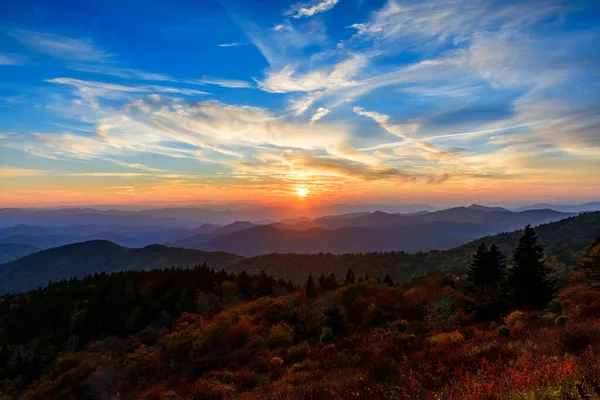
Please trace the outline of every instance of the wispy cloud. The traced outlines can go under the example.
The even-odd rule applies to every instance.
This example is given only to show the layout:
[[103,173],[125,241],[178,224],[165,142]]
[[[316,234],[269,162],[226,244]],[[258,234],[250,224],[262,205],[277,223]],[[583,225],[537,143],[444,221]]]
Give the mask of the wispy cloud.
[[317,0],[319,1],[307,4],[303,4],[299,3],[292,6],[286,13],[286,15],[291,15],[295,18],[311,17],[312,16],[319,13],[326,12],[334,8],[335,6],[340,0]]
[[243,43],[233,42],[231,43],[222,43],[217,46],[219,47],[236,47],[244,45]]
[[85,38],[74,38],[33,31],[17,30],[10,34],[26,46],[40,53],[67,60],[84,61],[105,62],[110,60],[112,55],[96,47],[92,40]]
[[356,54],[351,56],[345,60],[332,67],[314,71],[304,74],[296,74],[295,70],[292,66],[288,65],[276,72],[269,72],[264,80],[258,81],[258,85],[262,90],[273,93],[302,92],[310,92],[323,89],[336,89],[358,85],[352,78],[367,65],[368,57]]
[[567,3],[561,0],[547,0],[541,7],[538,1],[524,1],[520,2],[506,1],[502,2],[490,1],[472,2],[468,0],[460,0],[449,2],[434,0],[427,0],[416,2],[409,2],[397,0],[388,0],[384,7],[372,13],[367,21],[354,24],[351,27],[356,29],[359,36],[380,41],[387,41],[401,39],[404,46],[410,46],[421,45],[432,40],[440,42],[451,40],[457,42],[467,40],[474,34],[484,31],[497,31],[509,25],[513,31],[557,14],[567,9]]
[[27,177],[47,175],[48,171],[42,170],[31,169],[8,167],[0,167],[0,178],[14,178]]
[[5,54],[0,53],[0,65],[17,65],[21,63],[21,58],[17,56]]
[[330,110],[326,108],[320,107],[316,112],[310,119],[310,124],[314,123],[319,120],[325,116],[330,113]]
[[176,94],[188,96],[205,95],[210,94],[203,91],[193,89],[154,85],[141,85],[135,86],[123,85],[93,81],[87,81],[71,78],[54,78],[46,81],[46,82],[71,86],[75,88],[78,95],[89,101],[94,101],[98,98],[115,99],[121,98],[128,93],[159,93]]
[[177,80],[167,74],[155,73],[134,69],[114,67],[110,66],[100,65],[73,64],[68,67],[73,70],[101,75],[107,75],[119,77],[127,79],[135,79],[149,81],[165,81],[172,82]]
[[199,80],[200,83],[214,85],[231,88],[251,88],[254,86],[250,82],[246,81],[231,79],[223,79],[207,77],[203,77],[203,78]]

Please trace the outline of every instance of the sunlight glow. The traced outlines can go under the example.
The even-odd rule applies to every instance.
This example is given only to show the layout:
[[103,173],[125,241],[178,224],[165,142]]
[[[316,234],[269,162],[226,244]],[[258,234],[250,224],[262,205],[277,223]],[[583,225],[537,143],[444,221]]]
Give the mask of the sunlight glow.
[[300,197],[306,197],[308,195],[309,191],[307,188],[303,187],[298,187],[300,188],[296,188],[297,195]]

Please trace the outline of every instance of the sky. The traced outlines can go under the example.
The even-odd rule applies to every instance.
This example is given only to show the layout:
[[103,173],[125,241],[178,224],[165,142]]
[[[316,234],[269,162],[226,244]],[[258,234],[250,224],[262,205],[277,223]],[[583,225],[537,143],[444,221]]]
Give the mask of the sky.
[[298,3],[278,0],[150,0],[54,1],[1,0],[0,27],[0,207],[12,207],[69,204],[131,204],[153,202],[183,202],[342,203],[523,204],[541,201],[580,202],[600,199],[600,1],[591,0],[410,0],[316,0]]

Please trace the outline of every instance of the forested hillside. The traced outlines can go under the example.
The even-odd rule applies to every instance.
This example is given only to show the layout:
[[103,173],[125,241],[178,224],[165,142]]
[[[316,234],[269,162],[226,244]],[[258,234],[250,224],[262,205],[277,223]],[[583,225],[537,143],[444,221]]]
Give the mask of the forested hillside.
[[[505,253],[514,247],[520,234],[520,230],[479,239],[453,249],[412,254],[404,252],[384,252],[334,255],[329,253],[317,254],[271,254],[247,258],[223,252],[207,252],[156,245],[138,249],[125,248],[106,241],[95,241],[64,246],[39,252],[0,266],[0,293],[28,290],[46,285],[48,281],[64,279],[96,273],[171,267],[188,267],[206,262],[211,267],[238,273],[244,271],[257,274],[263,270],[272,276],[300,283],[311,273],[315,276],[334,273],[339,279],[350,267],[358,274],[382,279],[387,274],[396,281],[406,282],[420,280],[429,275],[454,273],[461,274],[465,272],[471,255],[481,242],[495,242]],[[557,268],[565,268],[575,263],[585,248],[600,231],[600,212],[593,212],[538,226],[541,242]]]
[[[459,288],[449,279],[439,276],[419,285],[399,286],[389,276],[381,281],[347,270],[343,277],[309,277],[300,287],[264,275],[234,275],[203,267],[104,274],[55,283],[44,289],[0,298],[0,395],[24,399],[268,399],[512,399],[592,399],[600,395],[600,289],[600,238],[589,244],[562,288],[557,286],[536,231],[528,226],[508,253],[479,242],[468,267],[467,287]],[[512,261],[509,267],[505,258],[512,254]]]

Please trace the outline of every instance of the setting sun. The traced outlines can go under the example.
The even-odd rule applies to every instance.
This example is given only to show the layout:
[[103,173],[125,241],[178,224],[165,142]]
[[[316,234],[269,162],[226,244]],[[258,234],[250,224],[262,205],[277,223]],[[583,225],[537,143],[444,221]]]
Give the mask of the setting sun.
[[308,189],[304,187],[301,187],[296,189],[297,195],[300,197],[306,197],[309,191]]

